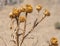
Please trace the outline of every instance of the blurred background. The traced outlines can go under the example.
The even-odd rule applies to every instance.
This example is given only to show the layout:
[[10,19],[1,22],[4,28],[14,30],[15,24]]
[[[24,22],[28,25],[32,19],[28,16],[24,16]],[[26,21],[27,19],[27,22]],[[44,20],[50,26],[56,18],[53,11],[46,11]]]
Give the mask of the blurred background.
[[13,5],[22,3],[24,0],[0,0],[0,9],[7,5]]
[[[20,8],[22,5],[25,5],[25,4],[31,4],[33,6],[33,9],[34,9],[33,12],[31,14],[29,14],[30,15],[27,20],[28,20],[28,23],[31,22],[31,24],[29,24],[26,30],[28,30],[27,32],[31,29],[31,27],[37,15],[37,12],[35,7],[36,5],[41,4],[43,8],[39,14],[40,16],[37,18],[40,19],[43,14],[44,9],[47,8],[50,11],[51,15],[50,17],[46,17],[37,27],[34,32],[34,31],[29,35],[29,38],[31,36],[34,37],[34,39],[27,39],[24,42],[25,45],[22,45],[25,46],[26,45],[26,46],[48,46],[48,44],[47,41],[49,41],[51,37],[56,37],[58,39],[59,46],[60,46],[60,0],[0,0],[0,36],[1,38],[0,38],[0,46],[5,46],[4,41],[5,41],[6,44],[7,44],[7,46],[13,46],[12,43],[10,41],[11,40],[11,34],[12,34],[12,31],[10,31],[10,23],[11,22],[9,17],[9,14],[12,10],[14,7]],[[3,38],[4,40],[1,39]],[[28,42],[30,43],[28,44]],[[29,42],[30,41],[30,42]]]

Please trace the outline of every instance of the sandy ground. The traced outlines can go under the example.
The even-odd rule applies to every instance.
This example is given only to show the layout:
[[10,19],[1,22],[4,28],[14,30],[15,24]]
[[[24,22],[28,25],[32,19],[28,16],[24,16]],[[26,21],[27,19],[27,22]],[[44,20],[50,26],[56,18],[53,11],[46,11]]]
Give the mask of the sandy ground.
[[[59,46],[60,46],[60,30],[55,29],[54,25],[56,22],[60,22],[60,12],[59,14],[60,10],[60,0],[26,0],[21,4],[20,4],[12,6],[8,6],[8,5],[3,8],[5,9],[1,10],[0,11],[0,37],[1,37],[0,39],[0,46],[5,46],[4,41],[7,45],[8,46],[12,46],[12,43],[8,41],[12,40],[11,39],[11,35],[12,31],[11,32],[9,26],[10,28],[10,19],[8,15],[11,11],[13,7],[18,7],[18,9],[21,5],[28,4],[32,4],[32,5],[34,9],[33,13],[29,14],[28,18],[26,19],[30,21],[27,21],[27,23],[31,23],[30,22],[32,23],[27,25],[28,26],[26,30],[29,30],[27,32],[30,30],[34,20],[35,20],[35,19],[37,15],[37,10],[36,12],[35,7],[37,4],[41,4],[43,7],[42,11],[40,12],[40,16],[37,18],[40,19],[43,14],[44,9],[46,8],[51,12],[51,16],[50,17],[46,17],[34,30],[28,37],[33,37],[33,39],[29,39],[27,37],[24,42],[24,45],[21,46],[48,46],[47,40],[48,41],[49,41],[51,37],[56,37],[58,40]],[[2,38],[4,39],[2,41]]]

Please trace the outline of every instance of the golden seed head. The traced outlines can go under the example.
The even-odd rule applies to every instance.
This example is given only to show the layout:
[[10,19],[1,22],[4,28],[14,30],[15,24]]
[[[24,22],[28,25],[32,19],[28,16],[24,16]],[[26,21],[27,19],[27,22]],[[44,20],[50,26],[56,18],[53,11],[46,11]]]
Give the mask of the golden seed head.
[[40,11],[42,8],[42,6],[41,5],[37,5],[36,8],[36,10]]
[[50,16],[50,13],[46,8],[44,14],[46,16]]
[[33,7],[27,7],[26,11],[27,13],[31,13],[33,9],[31,8]]
[[21,7],[20,10],[21,12],[25,12],[25,7]]
[[24,16],[19,16],[19,21],[21,22],[25,22],[26,21],[26,17]]
[[26,7],[26,11],[27,13],[31,13],[33,10],[32,6],[27,4]]
[[53,37],[51,39],[51,43],[53,44],[57,44],[58,41],[57,38]]
[[13,12],[12,10],[13,15],[18,16],[19,16],[20,12],[20,10],[16,8],[13,8]]

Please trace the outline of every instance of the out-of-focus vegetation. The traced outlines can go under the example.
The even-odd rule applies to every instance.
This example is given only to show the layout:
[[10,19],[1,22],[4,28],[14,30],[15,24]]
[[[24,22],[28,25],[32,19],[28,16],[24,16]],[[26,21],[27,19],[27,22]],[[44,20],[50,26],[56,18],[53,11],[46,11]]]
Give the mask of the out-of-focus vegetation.
[[56,22],[55,24],[55,28],[58,29],[60,29],[60,22]]
[[7,5],[11,5],[18,4],[22,3],[24,0],[0,0],[0,9]]

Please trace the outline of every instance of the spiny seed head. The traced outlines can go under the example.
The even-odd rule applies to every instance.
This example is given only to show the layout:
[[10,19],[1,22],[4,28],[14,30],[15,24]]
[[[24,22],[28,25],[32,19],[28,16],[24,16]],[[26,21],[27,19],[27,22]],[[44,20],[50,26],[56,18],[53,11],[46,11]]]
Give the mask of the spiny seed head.
[[50,16],[50,13],[46,8],[44,14],[46,16]]
[[51,43],[53,44],[57,44],[58,41],[57,38],[53,37],[51,39]]
[[36,8],[37,11],[39,11],[43,8],[42,7],[41,5],[37,5]]
[[15,17],[19,16],[20,12],[19,9],[15,8],[14,7],[12,12],[14,16],[15,14]]
[[33,10],[32,6],[28,4],[26,6],[26,11],[27,13],[31,13]]
[[21,22],[25,22],[26,21],[26,17],[24,16],[19,16],[20,23]]

